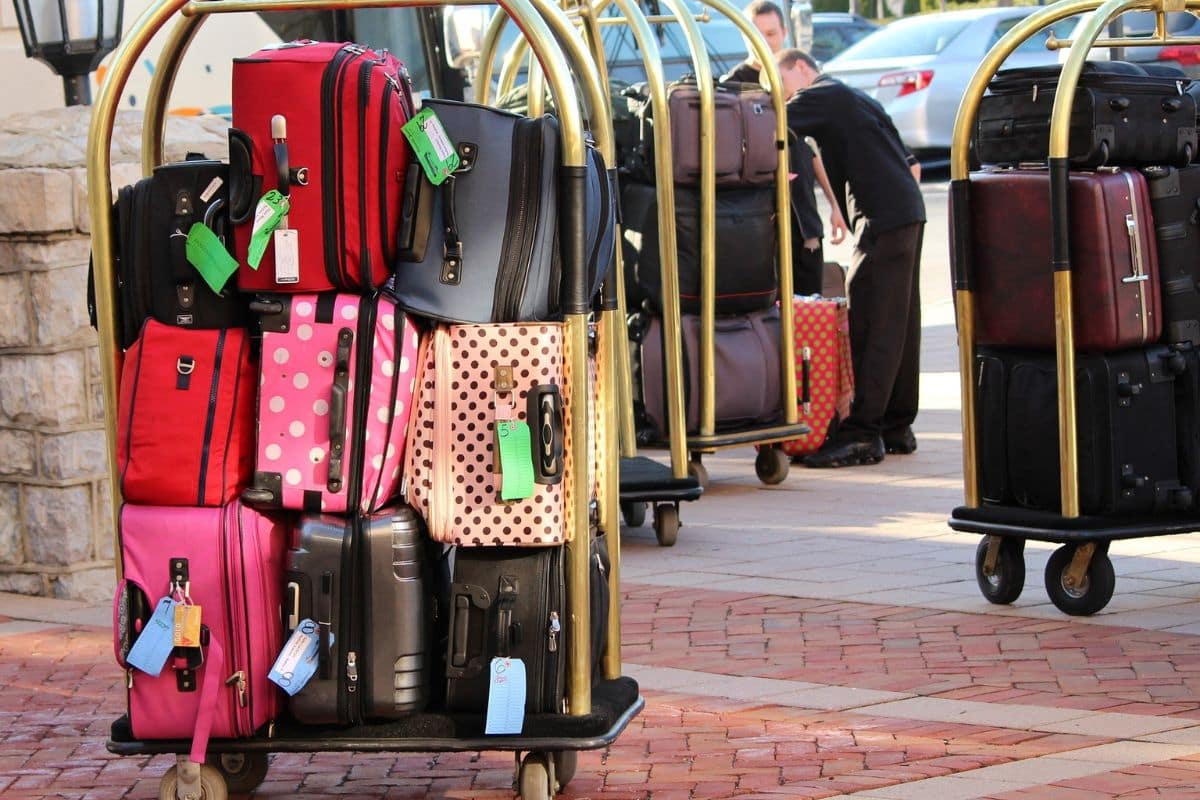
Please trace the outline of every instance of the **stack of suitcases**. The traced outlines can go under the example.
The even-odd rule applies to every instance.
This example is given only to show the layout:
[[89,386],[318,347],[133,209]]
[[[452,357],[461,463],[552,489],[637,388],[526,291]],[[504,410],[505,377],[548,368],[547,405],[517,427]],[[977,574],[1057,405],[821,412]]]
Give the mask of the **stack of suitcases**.
[[[1194,510],[1200,489],[1200,166],[1192,163],[1197,141],[1197,105],[1188,80],[1177,74],[1150,74],[1136,65],[1114,62],[1086,64],[1075,97],[1070,131],[1069,228],[1076,359],[1076,394],[1080,507],[1084,515],[1144,515]],[[1046,162],[1050,117],[1058,76],[1057,67],[1000,72],[982,102],[975,132],[976,153],[987,167],[971,174],[969,232],[977,302],[977,403],[981,495],[988,504],[1052,511],[1061,509],[1049,179]]]
[[[201,158],[165,166],[119,195],[115,215],[123,345],[118,436],[122,580],[117,590],[114,631],[118,661],[128,670],[131,735],[139,739],[193,739],[192,760],[203,761],[208,737],[247,737],[279,718],[321,727],[395,719],[427,709],[485,715],[492,657],[521,658],[527,667],[527,713],[563,713],[566,621],[562,547],[574,530],[566,490],[573,469],[569,437],[573,388],[587,386],[586,376],[567,375],[560,299],[558,123],[450,101],[427,101],[418,112],[405,68],[390,54],[356,45],[302,41],[260,51],[234,63],[230,164]],[[585,212],[593,292],[611,263],[616,206],[605,165],[592,147]],[[457,161],[436,187],[402,129],[412,120],[425,124],[431,109],[440,121]],[[595,547],[593,589],[607,593],[602,536]],[[607,601],[593,604],[593,629],[606,626]]]
[[[714,85],[714,122],[716,157],[715,256],[716,284],[715,368],[718,378],[715,405],[717,427],[726,429],[774,422],[780,418],[777,252],[775,178],[778,155],[775,145],[776,119],[770,95],[750,84],[723,83]],[[656,439],[667,437],[665,398],[659,217],[653,142],[654,121],[649,95],[635,87],[627,90],[630,106],[639,121],[639,138],[622,169],[622,232],[629,308],[645,310],[641,336],[641,385],[646,419]],[[694,77],[686,77],[667,86],[675,204],[675,231],[682,330],[686,430],[693,433],[699,430],[699,383],[701,236],[699,91]]]

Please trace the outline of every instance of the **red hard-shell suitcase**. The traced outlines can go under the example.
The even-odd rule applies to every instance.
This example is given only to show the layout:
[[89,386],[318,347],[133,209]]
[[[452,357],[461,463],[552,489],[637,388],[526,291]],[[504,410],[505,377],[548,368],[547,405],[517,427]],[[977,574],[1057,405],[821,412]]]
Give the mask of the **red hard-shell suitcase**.
[[[314,292],[337,288],[368,292],[383,285],[393,268],[405,175],[412,153],[400,129],[413,113],[410,82],[404,66],[390,54],[351,44],[299,41],[261,50],[246,58],[235,60],[233,70],[233,128],[230,133],[231,217],[234,224],[235,252],[240,262],[238,285],[242,291]],[[295,281],[277,273],[273,244],[269,244],[258,270],[246,263],[257,202],[271,188],[290,197],[287,227],[296,231],[300,266]],[[278,115],[284,118],[286,139],[276,141],[272,121]],[[281,186],[281,171],[288,185]]]
[[176,506],[218,506],[230,501],[249,483],[253,462],[256,370],[246,329],[184,329],[149,319],[124,359],[118,410],[117,454],[123,498],[132,503]]
[[[1070,248],[1076,349],[1108,351],[1158,342],[1162,331],[1158,261],[1151,207],[1145,179],[1137,170],[1103,168],[1093,172],[1070,173]],[[1038,348],[1055,347],[1053,274],[1052,270],[1048,172],[1042,168],[972,172],[970,190],[971,239],[977,313],[977,340],[980,344]]]

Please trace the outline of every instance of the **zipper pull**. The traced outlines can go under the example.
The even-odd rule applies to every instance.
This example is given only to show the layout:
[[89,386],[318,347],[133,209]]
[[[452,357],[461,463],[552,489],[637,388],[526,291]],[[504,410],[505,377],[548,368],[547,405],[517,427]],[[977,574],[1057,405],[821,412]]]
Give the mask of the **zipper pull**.
[[557,652],[558,648],[557,636],[561,629],[558,612],[550,612],[549,633],[548,648],[549,652]]
[[596,562],[597,568],[602,577],[607,577],[607,570],[599,553],[595,553],[594,556]]
[[127,689],[132,690],[134,685],[134,670],[130,668],[126,670],[127,676]]
[[356,664],[356,652],[350,651],[347,655],[347,677],[350,684],[347,689],[348,692],[353,693],[357,691],[358,674]]
[[247,692],[247,684],[246,673],[243,671],[238,671],[225,681],[225,686],[231,686],[236,685],[238,697],[238,705],[244,709],[248,703]]

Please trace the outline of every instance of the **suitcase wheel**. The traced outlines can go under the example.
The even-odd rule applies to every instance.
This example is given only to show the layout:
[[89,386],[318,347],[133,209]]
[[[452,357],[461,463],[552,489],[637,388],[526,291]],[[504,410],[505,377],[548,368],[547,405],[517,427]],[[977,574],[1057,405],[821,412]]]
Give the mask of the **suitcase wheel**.
[[247,505],[253,507],[268,507],[276,505],[275,493],[268,489],[248,488],[242,491],[241,496],[242,501]]
[[262,315],[274,315],[282,313],[283,309],[283,304],[278,301],[253,300],[249,304],[249,309],[254,313]]
[[224,778],[216,768],[208,764],[193,764],[180,757],[178,763],[167,770],[160,782],[158,800],[181,800],[186,797],[195,798],[199,800],[227,800],[228,794]]
[[1069,573],[1079,545],[1067,544],[1054,551],[1047,563],[1045,574],[1045,583],[1047,592],[1055,606],[1064,613],[1075,616],[1088,616],[1102,610],[1111,599],[1115,588],[1115,576],[1112,564],[1107,554],[1108,541],[1097,543],[1080,579],[1074,581]]

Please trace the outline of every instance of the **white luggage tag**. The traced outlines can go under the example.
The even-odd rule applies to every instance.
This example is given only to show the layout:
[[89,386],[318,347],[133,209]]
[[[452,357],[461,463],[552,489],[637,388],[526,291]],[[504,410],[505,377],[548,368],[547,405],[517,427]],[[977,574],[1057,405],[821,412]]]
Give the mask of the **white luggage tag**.
[[143,628],[126,658],[128,664],[152,676],[158,677],[165,665],[174,647],[175,610],[178,603],[170,596],[160,599],[153,614]]
[[272,119],[272,133],[281,190],[285,191],[285,198],[288,202],[278,228],[273,231],[273,242],[275,250],[275,283],[280,284],[289,284],[298,283],[300,279],[299,262],[298,235],[297,231],[289,228],[287,213],[290,209],[290,191],[291,181],[286,142],[286,119],[281,115],[275,115]]
[[523,728],[526,700],[527,683],[525,666],[520,658],[492,658],[489,671],[489,688],[485,728],[485,735],[521,734]]
[[[320,638],[317,625],[310,619],[303,619],[285,644],[270,671],[268,679],[280,687],[290,696],[297,694],[314,675],[319,665],[319,654]],[[330,640],[331,644],[333,640],[332,634]]]

